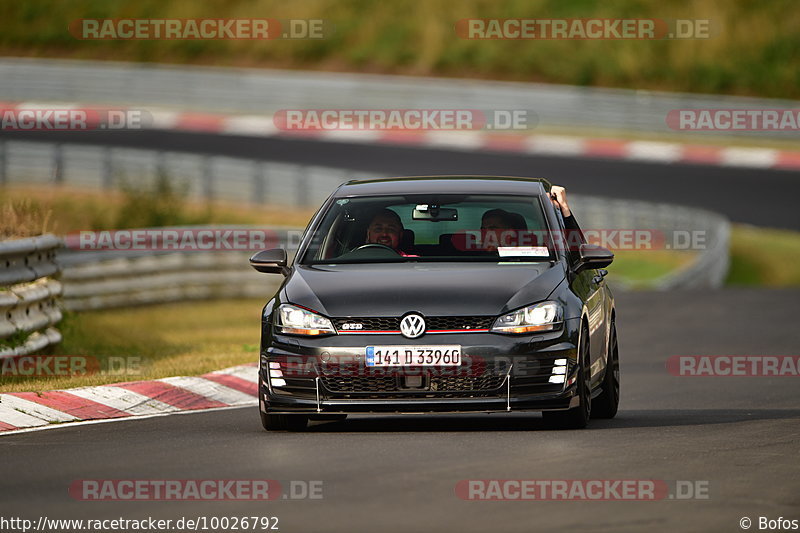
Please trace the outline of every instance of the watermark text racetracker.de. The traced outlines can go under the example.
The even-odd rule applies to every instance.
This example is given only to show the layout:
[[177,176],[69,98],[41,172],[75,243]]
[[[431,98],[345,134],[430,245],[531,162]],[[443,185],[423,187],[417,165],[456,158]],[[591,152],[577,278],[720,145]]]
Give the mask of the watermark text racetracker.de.
[[763,109],[759,108],[747,109],[694,109],[673,109],[668,112],[665,120],[668,127],[674,130],[685,131],[769,131],[800,132],[800,109]]
[[283,20],[267,18],[257,18],[223,19],[219,18],[179,19],[120,18],[118,19],[74,19],[69,25],[69,32],[75,38],[81,40],[263,40],[286,39],[325,39],[333,33],[333,24],[323,19],[293,19]]
[[710,490],[709,481],[705,480],[610,479],[472,479],[459,481],[455,487],[456,496],[461,499],[471,501],[656,501],[668,499],[683,500],[710,500]]
[[666,369],[670,375],[683,377],[800,377],[800,355],[692,355],[673,355],[666,361]]
[[408,109],[331,109],[284,109],[277,111],[273,117],[273,121],[276,128],[283,131],[334,131],[338,130],[355,131],[451,131],[496,130],[504,131],[527,130],[535,128],[538,122],[538,117],[534,111],[525,109],[490,110],[468,109],[432,109],[428,108]]
[[608,39],[617,40],[707,39],[719,32],[710,19],[660,19],[586,18],[486,19],[470,18],[458,20],[455,25],[455,30],[458,37],[465,39],[551,40],[560,39],[590,40],[595,39],[604,40]]
[[282,246],[297,246],[302,232],[290,230],[283,234],[271,229],[237,228],[194,228],[168,228],[146,229],[86,231],[68,234],[65,239],[66,247],[73,250],[88,251],[112,250],[125,251],[255,251]]
[[123,109],[83,107],[84,108],[49,106],[24,106],[6,107],[0,106],[0,131],[56,131],[135,130],[150,127],[153,123],[152,115],[148,111],[137,109]]
[[0,359],[0,379],[5,378],[56,377],[75,377],[93,375],[120,376],[139,376],[143,374],[143,362],[140,356],[111,356],[101,359],[93,356],[79,355],[27,355]]
[[281,481],[269,479],[82,479],[73,481],[69,487],[69,494],[73,499],[81,501],[262,501],[285,500],[322,500],[324,484],[322,480],[299,480]]
[[458,251],[476,251],[509,248],[530,247],[532,256],[538,247],[546,256],[548,243],[557,250],[576,251],[585,243],[602,246],[612,250],[632,250],[637,251],[660,250],[674,250],[678,251],[703,250],[708,246],[706,230],[665,230],[649,228],[588,228],[581,231],[571,230],[494,230],[482,229],[457,231],[451,235],[450,242]]

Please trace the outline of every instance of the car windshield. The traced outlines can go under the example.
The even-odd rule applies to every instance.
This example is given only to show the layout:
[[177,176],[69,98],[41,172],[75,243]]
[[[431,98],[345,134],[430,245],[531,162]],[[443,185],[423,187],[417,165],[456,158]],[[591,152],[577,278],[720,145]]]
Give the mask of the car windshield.
[[550,261],[554,257],[541,204],[537,196],[429,194],[417,195],[361,197],[339,199],[332,203],[315,230],[301,259],[301,265],[417,261],[450,261],[529,262]]

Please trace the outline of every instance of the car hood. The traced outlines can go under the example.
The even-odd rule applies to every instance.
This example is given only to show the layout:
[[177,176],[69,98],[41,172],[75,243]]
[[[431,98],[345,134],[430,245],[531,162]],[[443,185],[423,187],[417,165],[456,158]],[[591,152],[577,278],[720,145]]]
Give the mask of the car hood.
[[427,316],[497,315],[547,298],[564,278],[564,268],[557,263],[510,264],[484,263],[413,263],[296,266],[284,287],[284,301],[300,305],[331,317],[399,316],[412,310]]

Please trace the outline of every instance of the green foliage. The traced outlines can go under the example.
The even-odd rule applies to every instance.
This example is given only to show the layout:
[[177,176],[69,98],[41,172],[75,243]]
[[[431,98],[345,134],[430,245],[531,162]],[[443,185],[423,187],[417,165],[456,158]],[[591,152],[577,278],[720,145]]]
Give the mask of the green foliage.
[[[193,0],[118,2],[103,0],[30,0],[0,3],[0,54],[48,56],[244,66],[307,68],[474,77],[661,90],[755,95],[767,97],[800,98],[800,73],[796,59],[800,54],[800,5],[794,0],[659,0],[617,0],[613,2],[546,0],[395,0],[391,2],[355,0],[305,0],[299,3],[274,0],[234,0],[199,2]],[[326,19],[336,28],[332,35],[323,40],[171,40],[87,41],[73,38],[66,29],[70,22],[83,18],[205,18]],[[670,40],[469,40],[458,37],[454,30],[455,21],[465,18],[597,18],[710,19],[715,35],[708,39]]]
[[4,349],[13,348],[23,345],[27,340],[31,336],[32,332],[27,332],[19,329],[10,335],[4,338],[0,339],[0,349]]
[[117,213],[113,228],[131,228],[154,227],[198,224],[205,223],[212,219],[212,207],[209,203],[206,213],[190,215],[186,213],[186,196],[187,188],[185,184],[176,183],[170,176],[163,172],[158,172],[152,184],[141,186],[134,185],[123,179],[120,184],[124,199]]

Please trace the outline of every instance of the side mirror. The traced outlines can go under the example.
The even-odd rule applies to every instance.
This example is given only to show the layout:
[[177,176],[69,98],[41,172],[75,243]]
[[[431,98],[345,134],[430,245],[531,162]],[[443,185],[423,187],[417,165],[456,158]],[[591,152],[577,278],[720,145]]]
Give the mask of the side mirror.
[[608,249],[598,245],[588,244],[581,244],[579,248],[579,259],[575,269],[576,272],[588,268],[602,268],[606,267],[612,263],[615,255]]
[[250,265],[256,270],[263,273],[272,273],[287,274],[287,254],[285,249],[272,249],[260,251],[251,256],[249,260]]

